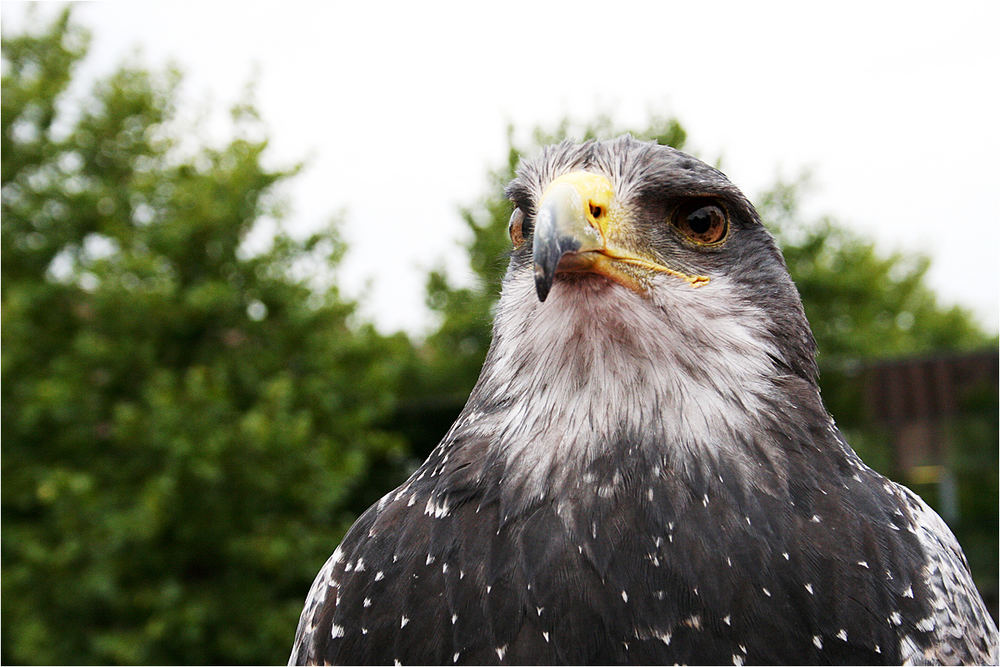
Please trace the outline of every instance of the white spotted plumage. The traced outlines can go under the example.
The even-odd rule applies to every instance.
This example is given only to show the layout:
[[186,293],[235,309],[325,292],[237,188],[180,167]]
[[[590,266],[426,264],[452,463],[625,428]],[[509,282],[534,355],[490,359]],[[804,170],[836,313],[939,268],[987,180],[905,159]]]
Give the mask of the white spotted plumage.
[[[995,655],[996,637],[954,537],[926,505],[864,466],[823,409],[815,379],[814,345],[795,290],[772,241],[747,202],[717,171],[677,152],[623,139],[615,142],[554,148],[522,169],[511,195],[529,211],[551,180],[571,170],[587,168],[610,178],[618,198],[647,214],[637,238],[684,268],[711,276],[698,288],[665,273],[645,277],[643,294],[601,277],[558,276],[543,304],[537,300],[527,249],[515,250],[497,309],[493,345],[469,402],[425,464],[363,515],[312,583],[289,662],[579,662],[723,662],[949,661]],[[730,243],[702,255],[659,227],[677,191],[722,201],[734,219]],[[856,539],[863,529],[875,533],[873,540]]]

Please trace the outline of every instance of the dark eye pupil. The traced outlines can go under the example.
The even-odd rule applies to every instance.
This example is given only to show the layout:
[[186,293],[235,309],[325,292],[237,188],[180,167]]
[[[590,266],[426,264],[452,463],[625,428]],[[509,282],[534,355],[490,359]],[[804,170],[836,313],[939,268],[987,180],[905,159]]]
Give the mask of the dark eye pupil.
[[707,203],[702,199],[687,202],[682,208],[676,209],[672,217],[672,223],[676,229],[690,240],[698,244],[705,245],[716,244],[724,240],[728,229],[728,225],[725,213],[720,206],[714,203]]
[[704,234],[711,228],[713,220],[709,207],[704,207],[689,214],[687,218],[687,222],[691,230],[697,234]]

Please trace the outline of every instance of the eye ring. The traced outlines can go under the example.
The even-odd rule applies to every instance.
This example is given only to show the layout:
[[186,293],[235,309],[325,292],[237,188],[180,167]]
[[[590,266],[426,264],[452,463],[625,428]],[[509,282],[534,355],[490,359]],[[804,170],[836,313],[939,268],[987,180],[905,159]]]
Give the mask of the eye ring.
[[525,216],[523,210],[519,207],[515,207],[510,217],[508,228],[508,233],[515,248],[520,247],[524,241],[524,226]]
[[685,239],[699,246],[717,246],[721,244],[728,238],[729,228],[728,216],[724,207],[713,201],[706,201],[702,199],[695,199],[678,206],[674,211],[671,217],[671,224]]

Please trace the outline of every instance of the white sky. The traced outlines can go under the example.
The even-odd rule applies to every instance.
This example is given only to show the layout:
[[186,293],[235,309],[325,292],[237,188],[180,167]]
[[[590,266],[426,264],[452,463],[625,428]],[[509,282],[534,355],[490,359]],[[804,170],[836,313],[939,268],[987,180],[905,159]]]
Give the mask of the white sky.
[[[1000,224],[1000,103],[998,95],[1000,3],[890,3],[604,2],[544,3],[538,0],[492,3],[97,2],[79,5],[75,16],[95,34],[85,76],[106,74],[138,46],[146,63],[154,68],[174,59],[187,74],[185,91],[192,103],[227,109],[256,71],[257,101],[271,133],[274,158],[291,162],[311,155],[310,167],[290,188],[293,228],[305,230],[343,210],[350,253],[340,274],[346,293],[356,296],[367,290],[362,311],[385,329],[426,330],[431,321],[423,305],[424,270],[443,261],[461,280],[463,227],[457,208],[474,203],[487,187],[486,169],[503,161],[508,120],[523,131],[570,115],[580,120],[610,110],[619,123],[643,127],[650,115],[675,115],[689,132],[689,149],[710,161],[722,156],[724,172],[752,198],[780,175],[791,177],[811,167],[815,186],[804,202],[810,215],[828,214],[878,240],[881,250],[923,251],[933,257],[929,280],[944,302],[970,305],[986,327],[997,330]],[[3,3],[3,28],[23,26],[23,5]]]

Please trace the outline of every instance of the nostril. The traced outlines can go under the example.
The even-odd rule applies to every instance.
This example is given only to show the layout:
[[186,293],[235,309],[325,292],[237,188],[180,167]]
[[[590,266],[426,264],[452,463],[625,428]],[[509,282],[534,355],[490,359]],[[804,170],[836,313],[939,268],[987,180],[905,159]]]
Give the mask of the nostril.
[[589,206],[592,217],[596,219],[603,215],[603,209],[601,206],[591,203]]

